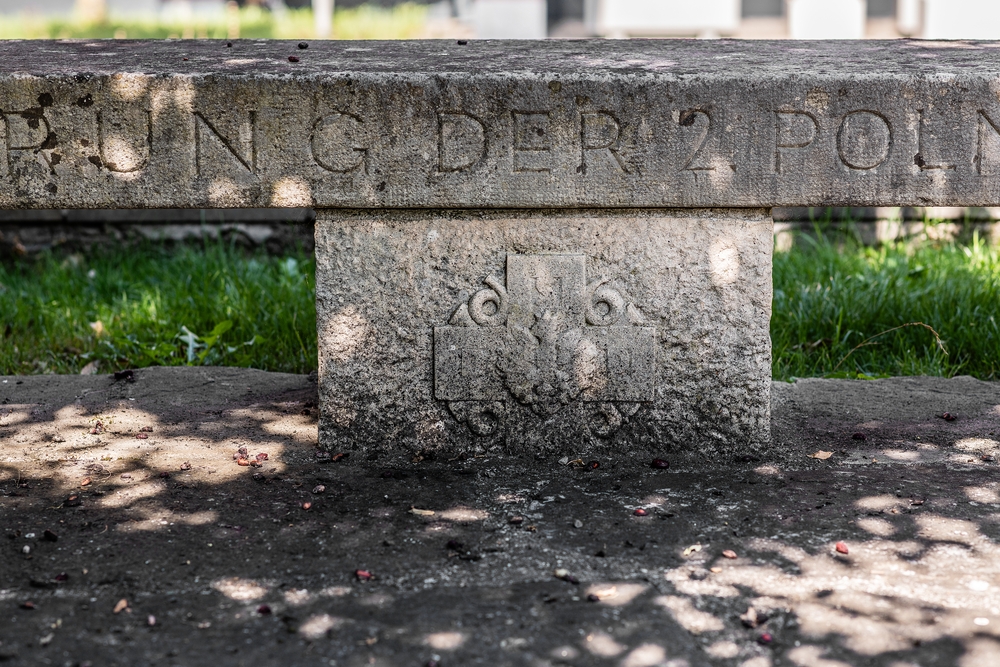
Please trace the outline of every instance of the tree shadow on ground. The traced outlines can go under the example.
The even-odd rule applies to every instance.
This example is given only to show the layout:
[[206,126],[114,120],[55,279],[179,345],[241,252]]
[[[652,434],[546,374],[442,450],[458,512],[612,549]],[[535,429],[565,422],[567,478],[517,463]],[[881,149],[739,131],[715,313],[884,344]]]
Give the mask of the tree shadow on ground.
[[[646,461],[608,460],[595,471],[536,459],[422,456],[406,464],[316,458],[315,385],[306,377],[230,369],[148,369],[129,384],[107,378],[7,378],[0,402],[0,521],[5,532],[0,580],[0,659],[16,664],[111,665],[293,664],[298,665],[549,665],[807,667],[951,665],[974,667],[1000,664],[1000,489],[991,468],[939,457],[918,463],[847,464],[859,456],[792,467],[781,461],[652,470]],[[237,465],[239,448],[268,455],[259,467]],[[883,450],[904,447],[884,434]]]

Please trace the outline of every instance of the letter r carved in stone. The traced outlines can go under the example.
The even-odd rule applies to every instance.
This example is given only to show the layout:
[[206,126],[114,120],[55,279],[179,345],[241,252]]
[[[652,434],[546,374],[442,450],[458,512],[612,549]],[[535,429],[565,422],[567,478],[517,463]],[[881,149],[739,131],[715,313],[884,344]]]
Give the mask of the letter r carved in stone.
[[576,171],[586,176],[589,167],[588,160],[588,154],[596,153],[605,155],[608,162],[627,174],[631,172],[630,166],[620,155],[620,143],[622,131],[621,125],[616,117],[607,111],[581,112],[581,162]]

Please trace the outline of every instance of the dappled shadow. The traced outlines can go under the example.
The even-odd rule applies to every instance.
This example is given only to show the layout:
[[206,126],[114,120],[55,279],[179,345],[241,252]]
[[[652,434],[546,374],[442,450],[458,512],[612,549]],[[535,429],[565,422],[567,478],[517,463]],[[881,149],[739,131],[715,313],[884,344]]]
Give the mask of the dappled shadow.
[[[7,378],[0,400],[0,520],[6,535],[0,579],[0,656],[24,663],[75,664],[249,664],[424,665],[548,665],[802,667],[950,665],[983,667],[1000,662],[1000,489],[988,464],[959,465],[946,458],[916,465],[889,459],[863,465],[789,457],[700,470],[677,461],[671,470],[651,469],[646,461],[606,460],[595,471],[541,459],[456,457],[429,451],[407,463],[316,458],[315,388],[308,378],[232,369],[148,369],[131,385],[106,378]],[[243,445],[249,459],[267,453],[260,466],[239,466],[233,457]]]

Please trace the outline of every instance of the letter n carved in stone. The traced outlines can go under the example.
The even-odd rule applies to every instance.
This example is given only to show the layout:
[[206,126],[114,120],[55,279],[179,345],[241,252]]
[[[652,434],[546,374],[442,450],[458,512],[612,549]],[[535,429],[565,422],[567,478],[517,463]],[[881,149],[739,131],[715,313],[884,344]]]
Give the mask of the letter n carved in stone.
[[608,437],[644,403],[654,399],[655,371],[655,328],[643,326],[638,309],[602,278],[587,283],[584,255],[508,255],[506,285],[493,276],[484,280],[486,286],[457,308],[448,325],[434,328],[434,387],[436,399],[447,401],[452,414],[478,435],[491,435],[501,428],[514,400],[543,419],[575,401],[596,404],[594,408],[602,417],[595,435]]

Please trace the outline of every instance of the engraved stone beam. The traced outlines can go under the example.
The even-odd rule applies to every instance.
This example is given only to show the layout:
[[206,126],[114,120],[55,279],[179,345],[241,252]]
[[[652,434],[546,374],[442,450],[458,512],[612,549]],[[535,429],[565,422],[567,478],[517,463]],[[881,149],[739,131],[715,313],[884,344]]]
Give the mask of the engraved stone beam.
[[306,50],[286,41],[96,41],[0,42],[0,208],[315,207],[321,446],[388,456],[426,449],[478,453],[733,457],[765,450],[770,440],[771,206],[1000,206],[1000,47],[990,42],[742,42],[725,40],[312,42]]
[[639,40],[520,42],[313,42],[305,51],[281,41],[78,41],[0,42],[0,208],[309,207],[326,208],[768,207],[775,206],[1000,206],[1000,101],[996,94],[1000,49],[988,42],[752,41]]

